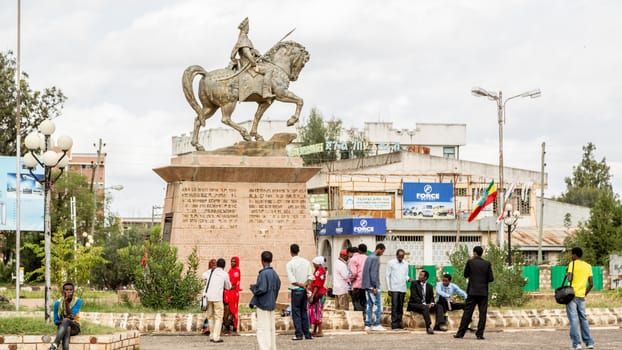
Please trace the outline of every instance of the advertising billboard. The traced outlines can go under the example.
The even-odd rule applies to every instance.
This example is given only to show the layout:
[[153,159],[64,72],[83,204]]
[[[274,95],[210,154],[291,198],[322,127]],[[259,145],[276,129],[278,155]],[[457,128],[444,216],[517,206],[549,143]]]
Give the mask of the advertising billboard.
[[454,196],[453,183],[403,183],[403,218],[453,218],[455,213],[454,202]]
[[338,219],[329,219],[324,228],[320,231],[319,236],[325,236],[352,235],[386,235],[386,219],[382,218],[340,218]]
[[16,188],[17,176],[20,176],[20,187],[21,193],[20,200],[21,206],[20,230],[27,231],[43,231],[44,213],[44,190],[42,185],[37,181],[44,178],[43,170],[40,166],[33,172],[36,177],[33,177],[27,169],[22,169],[18,175],[16,171],[16,161],[15,157],[8,157],[0,156],[0,230],[16,231]]
[[343,195],[343,209],[371,210],[392,210],[392,197],[384,195]]

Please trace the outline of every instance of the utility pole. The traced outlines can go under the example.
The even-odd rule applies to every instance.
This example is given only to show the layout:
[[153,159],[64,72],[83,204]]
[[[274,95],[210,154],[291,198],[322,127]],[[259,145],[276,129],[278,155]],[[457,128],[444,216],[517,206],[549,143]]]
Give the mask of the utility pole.
[[545,162],[545,142],[542,142],[541,159],[541,175],[540,188],[541,192],[540,199],[540,212],[539,225],[538,244],[538,248],[537,263],[538,265],[542,264],[542,241],[543,235],[544,213],[544,171],[546,163]]
[[20,305],[20,298],[21,276],[20,272],[21,258],[20,254],[21,250],[21,177],[21,0],[18,0],[17,5],[17,49],[16,89],[16,265],[16,294],[15,303],[16,311],[19,311]]
[[100,137],[98,144],[94,144],[95,147],[97,147],[97,158],[95,164],[93,164],[90,188],[93,194],[93,213],[92,217],[90,233],[91,237],[94,237],[95,224],[97,213],[97,192],[95,188],[94,183],[97,178],[98,167],[100,166],[101,159],[102,149],[105,145]]

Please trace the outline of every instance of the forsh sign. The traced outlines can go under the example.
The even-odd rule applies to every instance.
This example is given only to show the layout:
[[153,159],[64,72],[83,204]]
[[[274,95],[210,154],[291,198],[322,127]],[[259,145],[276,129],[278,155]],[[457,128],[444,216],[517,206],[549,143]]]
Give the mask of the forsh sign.
[[320,231],[320,236],[352,235],[386,235],[386,219],[382,218],[342,218],[340,219],[329,219],[325,227],[325,230]]
[[455,213],[454,202],[454,192],[453,183],[403,183],[403,217],[408,218],[453,218]]

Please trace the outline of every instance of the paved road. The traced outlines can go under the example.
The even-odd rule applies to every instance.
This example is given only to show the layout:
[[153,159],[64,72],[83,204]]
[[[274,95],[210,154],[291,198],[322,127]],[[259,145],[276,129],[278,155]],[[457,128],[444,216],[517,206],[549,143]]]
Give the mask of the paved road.
[[[547,349],[570,349],[571,347],[567,329],[545,329],[541,330],[522,330],[486,331],[486,340],[476,340],[475,335],[467,333],[464,339],[453,339],[454,332],[438,332],[431,336],[419,331],[407,332],[389,332],[367,334],[363,332],[336,332],[326,333],[324,337],[311,340],[295,341],[291,340],[292,335],[277,335],[277,348],[281,349],[312,350],[320,350],[404,349],[428,349],[432,350],[453,349],[502,350]],[[257,349],[256,337],[252,334],[237,337],[226,336],[221,344],[210,343],[208,337],[193,335],[141,335],[141,350],[182,350],[211,348],[218,349],[236,349],[253,350]],[[622,329],[618,327],[596,327],[591,329],[592,335],[596,342],[596,349],[622,349]]]

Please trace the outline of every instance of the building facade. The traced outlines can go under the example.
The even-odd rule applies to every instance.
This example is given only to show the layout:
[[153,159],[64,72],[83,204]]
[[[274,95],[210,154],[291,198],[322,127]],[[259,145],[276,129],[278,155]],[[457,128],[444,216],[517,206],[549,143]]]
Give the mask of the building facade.
[[[466,144],[466,124],[417,123],[415,129],[396,129],[391,122],[365,122],[362,130],[355,128],[342,130],[341,144],[328,144],[324,147],[344,149],[351,146],[354,140],[365,140],[364,149],[367,155],[374,155],[385,154],[401,150],[408,151],[423,149],[425,153],[436,156],[459,159],[460,148]],[[223,127],[219,128],[200,130],[199,143],[203,145],[206,150],[213,150],[227,146],[242,140],[240,134],[232,128]],[[258,127],[258,133],[268,140],[276,133],[297,133],[297,128],[287,126],[287,120],[262,120]],[[183,134],[172,138],[172,155],[178,155],[191,152],[195,149],[190,145],[191,135]],[[239,123],[249,131],[252,125],[252,120]],[[297,139],[293,143],[293,147],[296,147]]]

